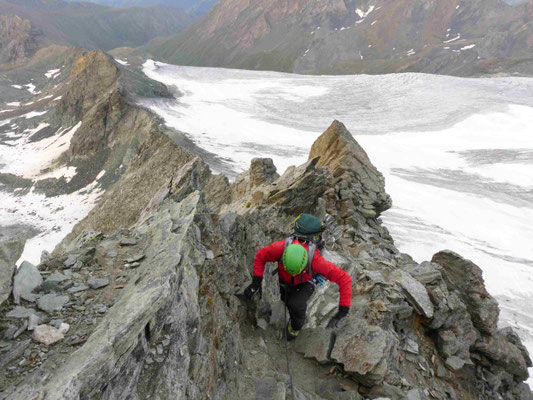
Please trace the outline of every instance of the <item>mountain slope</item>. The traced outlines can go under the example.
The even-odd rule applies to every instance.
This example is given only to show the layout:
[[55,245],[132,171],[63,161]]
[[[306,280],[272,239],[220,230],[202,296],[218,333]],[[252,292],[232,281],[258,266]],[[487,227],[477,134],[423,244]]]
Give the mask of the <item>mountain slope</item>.
[[15,15],[30,22],[34,28],[40,30],[45,36],[44,44],[69,44],[90,49],[97,49],[109,50],[117,47],[126,46],[137,47],[158,36],[168,36],[179,32],[191,22],[191,17],[182,10],[174,7],[157,5],[148,7],[133,7],[122,9],[113,8],[90,3],[70,3],[60,0],[0,0],[0,15]]
[[39,47],[39,39],[41,32],[33,27],[30,21],[21,18],[15,15],[0,15],[0,68],[11,68],[27,60]]
[[311,2],[306,0],[269,0],[265,1],[225,0],[178,36],[147,46],[148,50],[160,58],[178,64],[216,66],[289,71],[303,73],[373,73],[407,71],[468,75],[501,71],[533,72],[531,56],[533,48],[533,1],[517,6],[510,6],[498,0],[463,2],[459,0],[428,1],[388,0],[320,0]]
[[89,2],[114,7],[126,7],[139,6],[164,5],[182,8],[189,14],[196,17],[205,14],[218,0],[92,0]]

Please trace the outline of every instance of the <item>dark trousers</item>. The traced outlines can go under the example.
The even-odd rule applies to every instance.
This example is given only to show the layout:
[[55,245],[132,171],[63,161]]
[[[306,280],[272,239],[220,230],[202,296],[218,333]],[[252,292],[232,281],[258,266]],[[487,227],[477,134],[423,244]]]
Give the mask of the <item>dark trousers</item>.
[[290,317],[292,330],[300,330],[305,323],[306,317],[307,302],[315,290],[314,285],[309,281],[293,286],[280,282],[280,293],[281,297],[288,309]]

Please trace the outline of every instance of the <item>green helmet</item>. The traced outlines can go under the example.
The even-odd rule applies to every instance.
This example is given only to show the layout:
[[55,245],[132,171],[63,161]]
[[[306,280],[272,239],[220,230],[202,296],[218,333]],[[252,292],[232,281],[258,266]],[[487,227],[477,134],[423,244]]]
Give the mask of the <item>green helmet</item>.
[[282,257],[282,262],[286,272],[292,275],[298,275],[304,270],[307,265],[308,259],[308,255],[306,249],[302,245],[298,244],[290,244],[284,251]]

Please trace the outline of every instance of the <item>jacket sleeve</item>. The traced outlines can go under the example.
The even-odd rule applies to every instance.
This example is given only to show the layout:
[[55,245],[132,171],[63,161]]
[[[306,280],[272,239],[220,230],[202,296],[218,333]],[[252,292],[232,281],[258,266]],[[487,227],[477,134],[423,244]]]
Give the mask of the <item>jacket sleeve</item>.
[[320,274],[329,280],[336,283],[339,287],[340,296],[339,305],[340,306],[350,307],[352,294],[352,280],[349,274],[334,264],[324,259],[322,255],[317,252],[313,258],[313,272]]
[[276,262],[282,257],[285,241],[277,241],[268,246],[261,248],[257,253],[253,265],[253,275],[256,276],[263,277],[265,267],[265,263],[270,262]]

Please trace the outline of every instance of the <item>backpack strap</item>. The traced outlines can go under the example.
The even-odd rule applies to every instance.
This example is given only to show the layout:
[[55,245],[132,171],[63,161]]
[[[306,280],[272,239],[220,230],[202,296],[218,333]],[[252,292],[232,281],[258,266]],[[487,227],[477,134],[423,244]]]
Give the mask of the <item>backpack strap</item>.
[[307,248],[308,257],[307,268],[310,274],[314,277],[314,274],[312,268],[312,263],[315,252],[317,248],[317,244],[312,241],[308,243],[308,250]]
[[[295,238],[294,236],[288,236],[285,240],[283,252],[284,252],[286,248],[292,244]],[[272,272],[272,276],[273,276],[278,272],[278,268],[274,268],[274,269]],[[277,261],[280,263],[282,263],[282,258],[281,258]]]
[[285,239],[284,247],[284,251],[286,250],[288,246],[290,246],[293,242],[295,238],[294,236],[290,236]]

